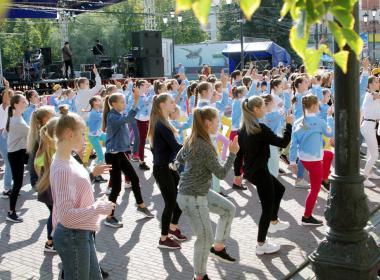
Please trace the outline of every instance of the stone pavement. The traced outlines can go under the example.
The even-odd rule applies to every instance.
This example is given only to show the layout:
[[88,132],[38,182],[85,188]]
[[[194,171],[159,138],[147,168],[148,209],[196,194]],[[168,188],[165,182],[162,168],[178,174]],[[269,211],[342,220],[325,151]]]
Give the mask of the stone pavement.
[[[182,249],[170,252],[158,249],[157,245],[160,234],[160,217],[163,207],[163,201],[151,172],[139,172],[143,197],[149,208],[153,210],[157,217],[153,219],[143,219],[135,212],[135,200],[130,190],[122,190],[116,215],[122,218],[124,228],[114,229],[102,225],[96,239],[98,257],[103,268],[110,273],[110,279],[192,280],[193,246],[195,240],[184,216],[180,220],[180,228],[191,240],[182,244]],[[232,171],[222,185],[237,207],[236,215],[232,227],[231,237],[226,244],[231,255],[238,258],[238,264],[229,264],[221,263],[210,258],[208,264],[208,274],[211,279],[240,279],[282,279],[306,260],[308,255],[316,248],[319,241],[323,238],[326,227],[308,228],[299,225],[307,190],[296,189],[292,186],[294,179],[288,174],[280,179],[286,184],[286,190],[279,215],[280,219],[290,222],[290,229],[268,236],[283,245],[281,251],[276,254],[259,257],[255,255],[257,228],[261,210],[257,193],[254,186],[248,185],[249,190],[241,192],[233,191],[228,185],[232,180]],[[37,196],[28,183],[23,187],[17,206],[25,222],[18,224],[11,224],[5,221],[9,201],[0,198],[0,280],[11,279],[58,279],[60,258],[56,255],[42,252],[46,238],[46,220],[48,216],[48,210],[45,205],[37,201]],[[376,189],[366,189],[370,209],[374,209],[380,202],[380,180]],[[322,217],[328,193],[321,191],[315,211],[316,215]],[[95,185],[95,196],[100,196],[106,185]],[[212,215],[213,227],[218,217]],[[149,158],[146,162],[151,163],[151,154],[147,153]]]

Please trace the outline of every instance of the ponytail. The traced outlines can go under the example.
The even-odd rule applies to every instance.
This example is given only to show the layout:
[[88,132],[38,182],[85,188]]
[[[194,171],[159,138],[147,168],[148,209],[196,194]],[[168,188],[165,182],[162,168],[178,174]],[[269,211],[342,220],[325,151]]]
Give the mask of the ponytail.
[[8,109],[8,116],[6,126],[6,131],[9,132],[10,119],[13,115],[13,110],[15,109],[14,105],[19,103],[22,98],[24,98],[24,96],[23,95],[19,93],[15,93],[11,98],[10,101],[10,105]]
[[13,115],[13,108],[14,110],[13,106],[9,106],[8,111],[8,116],[6,126],[6,131],[9,132],[10,119]]
[[109,101],[109,97],[111,96],[106,96],[105,100],[104,101],[103,111],[102,120],[102,131],[104,132],[106,131],[107,121],[107,116],[111,109],[110,106]]
[[248,135],[249,134],[257,134],[261,132],[261,128],[257,120],[253,115],[253,108],[255,107],[260,108],[263,106],[264,102],[263,98],[259,96],[253,96],[248,99],[245,99],[242,103],[242,115],[241,128],[246,130]]

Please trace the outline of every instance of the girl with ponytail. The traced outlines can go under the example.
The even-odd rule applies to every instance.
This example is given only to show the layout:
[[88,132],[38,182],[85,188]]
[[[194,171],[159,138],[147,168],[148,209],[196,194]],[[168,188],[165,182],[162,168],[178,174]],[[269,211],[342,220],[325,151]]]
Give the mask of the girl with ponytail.
[[293,117],[292,115],[286,115],[286,126],[283,137],[279,137],[268,127],[264,124],[257,121],[265,116],[265,107],[264,100],[260,97],[255,96],[244,100],[242,104],[242,110],[243,116],[240,130],[238,131],[240,151],[237,156],[240,163],[244,157],[243,171],[248,181],[255,185],[261,202],[262,212],[260,219],[257,241],[256,254],[258,255],[274,253],[280,250],[280,245],[267,242],[266,237],[268,230],[272,233],[289,227],[289,223],[280,221],[278,215],[280,204],[285,188],[269,171],[268,166],[268,160],[270,156],[270,145],[285,148],[290,142],[291,136]]
[[6,126],[7,138],[8,157],[11,169],[13,182],[13,186],[10,198],[10,210],[7,215],[6,220],[15,223],[23,222],[23,219],[16,214],[16,206],[18,195],[23,184],[24,164],[27,159],[26,149],[27,145],[27,137],[29,128],[22,116],[28,104],[26,98],[20,94],[16,94],[11,98],[8,113],[8,118]]
[[[216,134],[219,128],[219,122],[218,111],[214,108],[207,106],[202,108],[196,108],[194,111],[194,119],[191,134],[185,141],[183,148],[179,151],[176,160],[185,166],[179,185],[179,193],[177,197],[177,202],[184,214],[187,218],[193,231],[197,238],[194,249],[194,272],[196,280],[205,279],[209,279],[206,273],[207,260],[210,253],[217,257],[224,262],[234,263],[235,259],[228,254],[224,244],[230,234],[231,226],[235,213],[235,206],[228,200],[216,192],[210,189],[211,182],[213,174],[220,179],[224,178],[232,166],[239,148],[237,136],[229,146],[230,153],[224,165],[220,165],[216,151],[210,136]],[[211,227],[210,212],[220,215],[215,238]]]

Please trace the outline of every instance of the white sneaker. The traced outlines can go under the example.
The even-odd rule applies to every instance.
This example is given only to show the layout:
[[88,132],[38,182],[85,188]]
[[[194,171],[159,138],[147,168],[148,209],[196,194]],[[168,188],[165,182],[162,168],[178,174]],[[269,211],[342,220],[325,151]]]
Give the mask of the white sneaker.
[[369,175],[369,179],[380,180],[380,176],[374,173],[372,173]]
[[105,191],[105,194],[108,195],[111,193],[112,189],[112,188],[107,187]]
[[377,185],[372,182],[367,178],[363,183],[365,187],[370,188],[372,188],[377,187],[375,186]]
[[257,255],[270,254],[275,253],[279,251],[281,246],[277,244],[271,243],[267,241],[261,246],[257,244],[256,247],[256,253]]
[[127,189],[131,188],[132,186],[130,181],[128,181],[124,183],[124,188]]
[[310,186],[308,182],[302,178],[302,179],[297,180],[297,178],[295,184],[295,188],[302,188],[306,189],[310,188]]
[[275,224],[270,223],[269,229],[267,230],[271,233],[274,233],[278,231],[284,230],[288,228],[289,228],[289,223],[287,222],[283,222],[285,221],[277,220],[279,221]]

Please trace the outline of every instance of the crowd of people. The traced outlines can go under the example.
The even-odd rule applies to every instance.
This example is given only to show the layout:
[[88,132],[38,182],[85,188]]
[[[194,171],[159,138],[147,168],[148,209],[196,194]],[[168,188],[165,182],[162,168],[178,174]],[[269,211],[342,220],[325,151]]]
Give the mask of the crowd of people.
[[[47,239],[44,251],[58,253],[62,261],[64,279],[101,279],[107,274],[99,268],[94,241],[101,222],[112,228],[119,228],[123,226],[118,217],[117,200],[123,186],[133,192],[138,213],[148,218],[155,217],[144,203],[151,198],[142,196],[139,177],[132,162],[138,162],[138,168],[146,173],[151,169],[165,204],[161,218],[161,234],[157,233],[158,247],[164,249],[181,249],[181,242],[188,240],[177,225],[183,213],[197,238],[194,247],[194,280],[207,279],[207,259],[210,254],[222,261],[233,263],[237,260],[228,253],[224,243],[229,237],[236,209],[220,186],[220,180],[225,178],[232,168],[234,173],[232,188],[241,192],[247,190],[242,178],[255,185],[261,204],[262,211],[258,227],[256,254],[261,255],[279,252],[281,245],[268,241],[266,234],[288,229],[289,223],[279,219],[278,215],[285,188],[279,177],[286,172],[278,166],[281,159],[295,175],[294,187],[310,189],[305,196],[305,210],[299,221],[304,226],[320,226],[324,222],[312,215],[321,187],[329,191],[329,175],[334,156],[334,88],[333,73],[322,69],[314,76],[308,75],[302,65],[297,69],[283,65],[259,72],[252,63],[245,71],[234,70],[229,76],[222,71],[219,76],[212,74],[210,69],[195,81],[189,81],[182,70],[172,78],[152,81],[130,78],[121,83],[103,86],[95,65],[95,86],[91,89],[87,78],[76,79],[74,88],[63,88],[59,85],[54,86],[52,95],[40,97],[35,90],[13,91],[5,79],[0,108],[0,153],[4,163],[3,198],[9,198],[9,210],[6,220],[13,223],[24,222],[17,212],[17,200],[23,184],[23,177],[26,166],[32,187],[38,192],[38,200],[46,204],[50,214],[47,221]],[[372,171],[378,157],[377,126],[380,116],[379,82],[375,68],[373,72],[367,58],[362,64],[360,83],[361,129],[363,140],[367,145],[367,159],[364,171],[364,187],[373,188],[380,177]],[[108,181],[107,195],[95,200],[91,183]],[[215,236],[211,226],[210,213],[219,215]],[[145,162],[145,147],[148,143],[153,156],[153,163]],[[104,173],[109,173],[109,181],[103,178]]]

